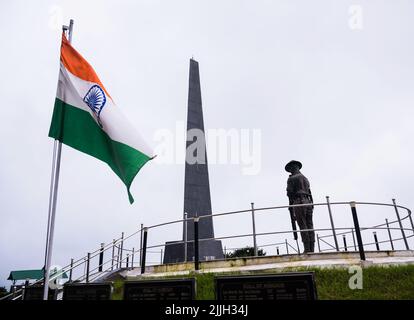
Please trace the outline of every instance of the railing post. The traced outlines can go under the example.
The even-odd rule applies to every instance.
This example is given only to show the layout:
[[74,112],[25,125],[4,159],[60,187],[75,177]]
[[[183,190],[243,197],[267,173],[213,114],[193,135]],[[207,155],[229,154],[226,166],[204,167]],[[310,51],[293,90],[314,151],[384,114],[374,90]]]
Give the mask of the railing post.
[[286,251],[288,255],[289,253],[289,249],[287,239],[285,239]]
[[73,264],[74,260],[72,257],[70,264],[69,278],[68,282],[71,282],[72,280],[73,268]]
[[350,202],[350,203],[352,214],[354,225],[356,235],[358,246],[360,256],[360,260],[364,261],[366,260],[365,255],[362,238],[356,209],[356,205],[355,201]]
[[131,267],[134,268],[134,262],[135,248],[132,248],[132,254],[131,263]]
[[112,271],[114,267],[115,257],[115,241],[116,243],[115,239],[113,239],[112,248],[112,254],[111,265],[111,269]]
[[298,240],[296,237],[296,241],[295,239],[297,246],[297,252],[299,256],[300,254],[300,249]]
[[279,247],[276,247],[277,253],[277,255],[281,254],[279,252]]
[[396,203],[395,199],[392,199],[392,200],[395,210],[399,224],[403,239],[405,244],[406,250],[409,250],[409,247],[405,233],[399,213]]
[[141,222],[140,237],[140,244],[138,245],[140,245],[139,249],[140,247],[139,254],[140,252],[139,257],[139,266],[143,265],[142,264],[142,254],[143,248],[142,244],[143,238],[143,225]]
[[86,271],[86,283],[89,283],[89,277],[90,261],[90,253],[87,253]]
[[126,268],[129,268],[129,254],[127,254],[126,259]]
[[146,255],[147,243],[147,239],[148,229],[146,226],[143,231],[143,242],[142,253],[141,270],[141,274],[144,274],[145,272]]
[[160,263],[162,266],[163,262],[163,249],[161,249],[160,254]]
[[377,251],[381,251],[380,250],[378,241],[377,234],[374,230],[373,234],[376,247]]
[[84,266],[84,277],[86,280],[86,273],[87,261],[87,257],[85,257],[83,258],[84,262],[83,264]]
[[393,238],[392,240],[391,232],[389,226],[389,224],[388,219],[385,219],[387,227],[387,229],[388,233],[391,246],[392,251],[394,251]]
[[320,245],[320,241],[319,236],[320,235],[316,234],[317,238],[318,252],[321,252]]
[[329,197],[330,196],[326,196],[327,205],[329,214],[330,222],[332,230],[332,232],[335,244],[336,250],[337,251],[339,251],[339,247],[336,233],[333,218],[330,204]]
[[412,217],[411,210],[407,209],[408,210],[408,214],[412,229],[413,233],[414,231],[414,226]]
[[122,260],[123,254],[123,249],[124,237],[124,233],[123,231],[121,236],[120,251],[120,268],[122,268],[122,264],[123,258]]
[[352,227],[351,232],[353,241],[354,251],[357,251],[357,249],[355,237],[355,233],[353,228]]
[[16,295],[16,280],[13,280],[13,284],[11,288],[12,296],[13,299]]
[[116,263],[117,269],[120,268],[120,254],[121,250],[120,243],[118,243],[117,246],[117,252],[116,261],[117,261]]
[[188,251],[187,242],[187,231],[188,233],[187,226],[187,216],[188,216],[186,212],[184,214],[184,245],[184,262],[187,262],[187,249]]
[[254,208],[254,204],[252,201],[251,206],[252,223],[253,233],[253,242],[254,252],[254,256],[258,256],[258,251],[256,239],[256,234],[255,221]]
[[101,242],[101,247],[99,257],[99,259],[98,272],[102,272],[103,267],[104,251],[104,245],[106,244],[102,243]]
[[194,220],[194,256],[195,270],[199,270],[199,232],[198,234],[199,228],[198,230],[199,217],[195,217]]
[[26,278],[25,283],[22,289],[21,296],[21,300],[24,300],[24,298],[26,290],[29,286],[29,280],[27,279]]
[[348,251],[346,239],[346,237],[344,234],[343,236],[344,250],[347,251]]

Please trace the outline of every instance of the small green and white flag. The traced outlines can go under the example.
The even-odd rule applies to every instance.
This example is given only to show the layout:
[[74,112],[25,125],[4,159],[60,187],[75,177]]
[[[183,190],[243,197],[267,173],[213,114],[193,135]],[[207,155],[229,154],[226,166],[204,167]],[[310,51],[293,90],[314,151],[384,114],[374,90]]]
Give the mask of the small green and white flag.
[[132,181],[141,168],[154,157],[151,150],[141,138],[113,101],[111,97],[102,84],[92,67],[71,45],[63,33],[62,38],[59,79],[57,93],[50,129],[49,136],[75,149],[90,155],[107,163],[123,182],[127,188],[130,204],[134,201],[130,191]]

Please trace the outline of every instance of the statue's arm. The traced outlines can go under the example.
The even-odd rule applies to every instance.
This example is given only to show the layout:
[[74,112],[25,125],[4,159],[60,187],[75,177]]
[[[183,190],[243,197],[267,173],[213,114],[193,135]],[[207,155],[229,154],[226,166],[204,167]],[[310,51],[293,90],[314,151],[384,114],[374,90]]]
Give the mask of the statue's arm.
[[[287,190],[286,188],[288,199],[289,197],[289,205],[293,205],[294,204],[293,197],[292,183],[288,178],[287,185]],[[294,213],[293,208],[289,208],[290,214],[291,212],[292,219],[294,219]]]
[[[293,196],[288,190],[287,196],[288,194],[289,200],[289,204],[290,206],[295,203],[293,201]],[[291,214],[292,219],[295,219],[295,213],[293,209],[294,208],[289,208],[290,216]]]

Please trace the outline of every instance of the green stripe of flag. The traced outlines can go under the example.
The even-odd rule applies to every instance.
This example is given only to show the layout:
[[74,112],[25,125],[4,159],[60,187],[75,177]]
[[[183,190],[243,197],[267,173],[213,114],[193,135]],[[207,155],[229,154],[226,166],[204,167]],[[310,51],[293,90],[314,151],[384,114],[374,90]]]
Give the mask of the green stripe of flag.
[[134,200],[130,192],[130,187],[134,178],[139,171],[150,159],[150,157],[135,149],[129,146],[111,139],[99,126],[88,112],[70,105],[56,98],[51,125],[49,132],[49,137],[55,138],[61,142],[78,150],[99,159],[108,164],[124,183],[127,188],[130,203],[133,203]]

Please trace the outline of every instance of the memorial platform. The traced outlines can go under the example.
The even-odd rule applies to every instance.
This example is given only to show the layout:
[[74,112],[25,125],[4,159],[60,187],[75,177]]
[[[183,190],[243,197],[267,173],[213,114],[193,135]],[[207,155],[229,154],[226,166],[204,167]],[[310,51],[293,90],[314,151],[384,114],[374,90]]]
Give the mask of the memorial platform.
[[[265,271],[272,271],[279,272],[283,270],[311,268],[346,268],[353,265],[369,266],[373,265],[378,266],[385,266],[414,264],[414,250],[402,250],[400,251],[366,251],[367,261],[361,261],[358,252],[340,252],[320,253],[296,255],[289,255],[254,257],[248,257],[233,259],[209,261],[201,262],[199,273],[227,273],[231,272],[254,273]],[[189,262],[185,263],[168,264],[147,266],[144,274],[141,274],[141,268],[120,271],[119,275],[124,278],[130,279],[134,278],[157,277],[162,278],[172,276],[187,275],[194,272],[194,263]]]
[[[312,203],[320,219],[321,226],[310,231],[315,231],[317,252],[303,255],[299,237],[292,242],[294,231],[280,227],[276,223],[274,230],[262,230],[252,227],[252,233],[227,228],[227,232],[213,238],[200,237],[194,232],[194,238],[184,237],[184,241],[179,241],[186,249],[188,262],[166,263],[164,249],[170,234],[165,229],[175,230],[190,221],[196,231],[199,221],[206,219],[227,219],[226,224],[230,226],[239,221],[242,215],[248,215],[255,227],[255,220],[268,214],[267,219],[273,219],[279,223],[288,217],[288,208],[304,206],[309,204],[299,204],[286,206],[262,207],[254,207],[253,202],[249,209],[181,219],[141,228],[129,235],[124,235],[106,244],[102,243],[99,248],[78,259],[73,259],[58,273],[50,278],[51,282],[65,272],[68,276],[68,283],[95,283],[113,281],[117,279],[132,280],[155,278],[181,277],[212,274],[223,275],[227,273],[242,274],[278,273],[292,271],[303,271],[315,269],[347,269],[351,266],[373,267],[414,265],[414,250],[413,252],[414,226],[411,210],[396,203],[394,198],[391,203],[352,202],[330,202],[328,195],[326,203]],[[205,241],[220,241],[225,243],[223,255],[227,259],[200,259],[200,254],[196,255],[188,254],[194,246],[194,251],[199,253]],[[228,258],[239,248],[252,248],[252,256],[236,258]],[[22,288],[2,298],[15,300],[23,298]],[[322,225],[323,208],[327,208],[329,227]],[[237,248],[230,248],[230,241],[237,241],[241,245]],[[341,225],[336,225],[334,219],[335,214],[341,217]],[[366,220],[371,216],[379,217],[377,221]],[[30,285],[38,285],[44,279],[40,279]],[[358,209],[363,223],[359,224]],[[266,249],[267,255],[263,255],[262,247]],[[379,209],[384,209],[380,218]]]

